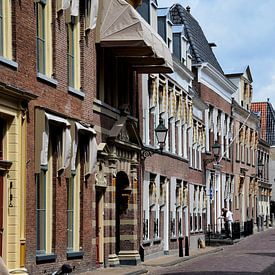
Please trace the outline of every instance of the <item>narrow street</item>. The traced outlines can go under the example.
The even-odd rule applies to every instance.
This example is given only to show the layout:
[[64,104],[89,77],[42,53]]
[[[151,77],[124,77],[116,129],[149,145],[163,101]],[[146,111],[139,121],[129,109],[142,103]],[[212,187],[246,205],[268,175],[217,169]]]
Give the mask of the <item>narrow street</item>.
[[275,274],[275,229],[264,232],[258,233],[247,238],[232,246],[225,247],[223,251],[213,254],[208,254],[180,263],[173,267],[149,268],[149,274],[195,274],[220,274]]

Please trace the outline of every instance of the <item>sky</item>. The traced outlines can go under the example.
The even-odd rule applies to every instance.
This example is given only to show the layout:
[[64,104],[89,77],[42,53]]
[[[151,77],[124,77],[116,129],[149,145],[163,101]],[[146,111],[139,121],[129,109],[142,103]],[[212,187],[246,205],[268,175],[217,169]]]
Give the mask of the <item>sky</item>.
[[208,41],[216,43],[217,47],[213,49],[218,60],[224,71],[239,69],[249,65],[251,70],[253,81],[253,101],[267,101],[268,97],[275,108],[275,17],[274,13],[275,9],[275,0],[176,0],[158,0],[158,7],[169,7],[175,3],[180,3],[183,7],[190,6],[192,15],[199,23],[205,34]]

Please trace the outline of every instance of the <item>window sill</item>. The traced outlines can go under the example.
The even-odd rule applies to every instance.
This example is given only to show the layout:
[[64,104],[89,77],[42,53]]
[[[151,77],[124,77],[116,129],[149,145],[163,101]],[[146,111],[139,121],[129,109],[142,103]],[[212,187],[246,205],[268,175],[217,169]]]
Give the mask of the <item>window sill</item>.
[[142,245],[147,246],[149,246],[151,244],[151,240],[143,240]]
[[1,63],[10,67],[16,70],[18,69],[18,63],[12,60],[6,58],[2,56],[0,56],[0,63]]
[[84,254],[84,251],[68,251],[67,254],[67,259],[79,259],[83,258]]
[[39,81],[46,82],[48,84],[55,86],[57,86],[58,82],[58,81],[52,78],[50,78],[47,76],[38,72],[37,74],[37,78]]
[[178,238],[175,236],[174,237],[170,237],[170,241],[173,242],[177,241]]
[[54,253],[50,254],[46,254],[36,255],[36,263],[45,263],[52,262],[56,261],[56,254],[52,254]]
[[79,97],[84,98],[85,97],[85,93],[83,91],[75,89],[75,88],[69,86],[68,88],[68,92]]
[[161,238],[157,238],[159,237],[153,239],[153,244],[156,244],[161,242]]

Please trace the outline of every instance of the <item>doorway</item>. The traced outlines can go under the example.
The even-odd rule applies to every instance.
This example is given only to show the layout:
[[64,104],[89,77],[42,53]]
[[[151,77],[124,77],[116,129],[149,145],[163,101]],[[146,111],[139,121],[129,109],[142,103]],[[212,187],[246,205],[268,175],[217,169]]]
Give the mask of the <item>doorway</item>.
[[[3,221],[3,203],[4,199],[3,194],[4,194],[3,185],[3,174],[4,173],[0,172],[0,255],[2,258],[2,253],[3,235],[4,228]],[[0,121],[0,160],[3,160],[3,148],[4,130],[4,122],[1,118]]]
[[122,216],[126,211],[128,207],[128,196],[126,195],[127,191],[126,190],[128,186],[129,188],[129,180],[127,174],[121,171],[117,173],[116,180],[116,254],[118,255],[121,249],[120,231],[120,223]]
[[96,264],[98,267],[102,264],[104,263],[104,194],[102,189],[98,188],[96,191]]

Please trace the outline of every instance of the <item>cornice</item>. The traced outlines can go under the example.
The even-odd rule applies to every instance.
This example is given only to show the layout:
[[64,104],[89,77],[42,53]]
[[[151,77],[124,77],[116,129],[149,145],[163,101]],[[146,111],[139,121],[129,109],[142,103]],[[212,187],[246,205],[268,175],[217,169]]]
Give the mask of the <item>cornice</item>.
[[228,102],[231,103],[231,99],[233,94],[238,90],[238,87],[236,86],[228,79],[210,64],[206,62],[198,64],[196,64],[192,65],[198,69],[198,82],[200,82],[210,88],[218,94]]

